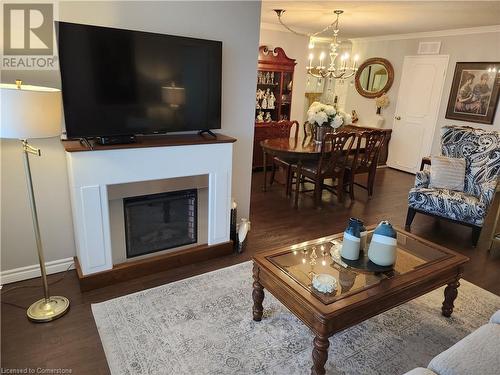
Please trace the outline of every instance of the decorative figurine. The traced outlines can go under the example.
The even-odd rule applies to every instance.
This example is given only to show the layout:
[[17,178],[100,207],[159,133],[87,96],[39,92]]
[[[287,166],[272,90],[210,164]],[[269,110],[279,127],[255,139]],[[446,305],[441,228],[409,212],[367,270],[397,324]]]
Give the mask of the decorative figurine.
[[358,121],[358,117],[357,112],[353,109],[351,113],[352,121],[351,119],[352,123],[354,123]]
[[265,122],[270,122],[272,121],[271,114],[270,112],[266,112],[265,118]]
[[275,77],[274,72],[271,72],[271,82],[270,83],[274,85],[274,79]]
[[264,122],[264,112],[260,111],[259,112],[256,118],[257,123],[258,122]]
[[270,92],[269,99],[268,97],[267,105],[268,109],[274,109],[275,107],[275,103],[276,99],[273,92]]
[[261,108],[264,109],[268,109],[268,103],[267,94],[265,95],[263,95],[262,103],[261,104]]
[[318,256],[317,255],[316,251],[316,247],[313,247],[310,256],[310,265],[312,266],[316,265],[316,260]]
[[268,71],[265,75],[265,84],[269,84],[270,82],[270,74]]

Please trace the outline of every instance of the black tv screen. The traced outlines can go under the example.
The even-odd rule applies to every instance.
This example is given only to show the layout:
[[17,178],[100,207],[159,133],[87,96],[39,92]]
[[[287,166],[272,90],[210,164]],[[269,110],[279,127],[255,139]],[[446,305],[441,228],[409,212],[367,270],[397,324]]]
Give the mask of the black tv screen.
[[67,138],[148,134],[221,128],[221,106],[222,42],[111,28],[63,22],[56,22],[64,109]]

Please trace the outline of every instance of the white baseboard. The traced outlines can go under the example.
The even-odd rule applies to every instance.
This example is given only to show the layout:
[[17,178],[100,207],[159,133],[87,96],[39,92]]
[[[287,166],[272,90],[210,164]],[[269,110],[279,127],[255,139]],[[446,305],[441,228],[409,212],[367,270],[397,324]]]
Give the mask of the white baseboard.
[[[29,279],[39,277],[41,276],[40,268],[39,264],[32,265],[18,268],[7,270],[0,272],[0,284],[3,285],[15,282]],[[51,274],[66,271],[71,264],[71,269],[74,269],[74,260],[71,256],[70,258],[66,258],[48,262],[45,263],[46,265],[47,274]]]

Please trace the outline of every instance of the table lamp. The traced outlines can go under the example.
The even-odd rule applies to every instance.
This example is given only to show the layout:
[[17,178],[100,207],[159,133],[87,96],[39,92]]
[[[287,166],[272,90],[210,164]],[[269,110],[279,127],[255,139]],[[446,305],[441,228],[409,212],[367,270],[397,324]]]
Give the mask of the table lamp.
[[29,201],[32,215],[34,230],[44,292],[44,298],[33,303],[27,310],[27,315],[30,320],[36,322],[47,322],[58,318],[69,310],[69,300],[61,296],[50,296],[49,291],[42,245],[29,161],[29,154],[41,156],[40,150],[28,144],[27,139],[54,137],[60,135],[61,121],[61,93],[59,89],[26,85],[22,84],[21,80],[16,80],[16,84],[0,84],[1,100],[1,119],[0,138],[17,139],[22,140],[25,172],[28,190]]

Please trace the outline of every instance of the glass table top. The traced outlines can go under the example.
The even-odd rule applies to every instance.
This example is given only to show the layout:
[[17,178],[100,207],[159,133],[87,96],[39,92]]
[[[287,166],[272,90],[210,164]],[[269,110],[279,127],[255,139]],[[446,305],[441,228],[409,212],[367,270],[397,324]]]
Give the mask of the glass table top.
[[[306,242],[298,245],[292,245],[290,249],[277,254],[266,257],[269,261],[287,274],[299,284],[308,290],[322,302],[328,304],[347,296],[366,289],[379,283],[385,279],[393,278],[450,256],[446,252],[410,237],[398,231],[398,242],[396,262],[392,270],[384,272],[374,272],[349,266],[343,262],[340,256],[340,251],[342,238],[321,240],[310,243]],[[322,293],[312,288],[312,277],[318,274],[329,274],[337,279],[337,290],[328,294]],[[371,231],[368,235],[368,245],[371,238]],[[367,250],[360,255],[367,256]]]

